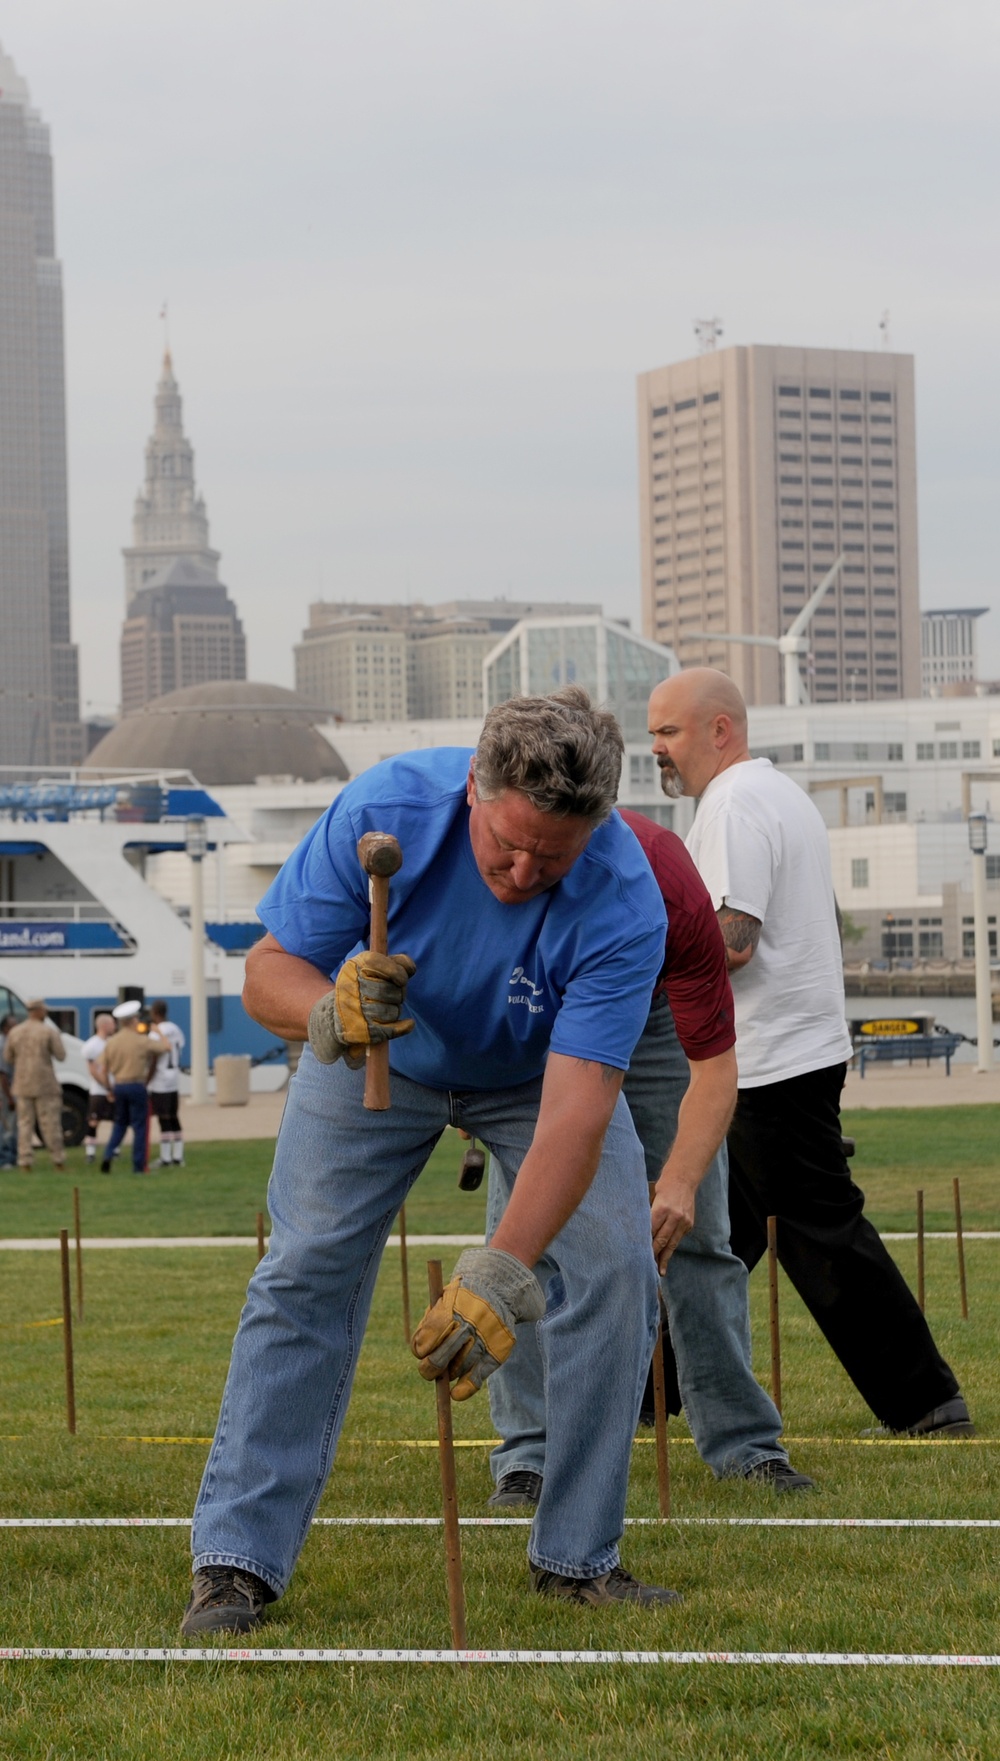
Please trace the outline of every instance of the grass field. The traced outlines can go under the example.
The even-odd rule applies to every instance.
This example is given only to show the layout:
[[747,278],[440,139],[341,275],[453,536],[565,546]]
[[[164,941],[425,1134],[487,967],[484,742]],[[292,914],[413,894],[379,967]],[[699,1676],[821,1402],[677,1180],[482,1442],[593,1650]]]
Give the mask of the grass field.
[[[472,1755],[766,1757],[994,1757],[1000,1753],[1000,1671],[699,1666],[406,1667],[401,1665],[44,1663],[0,1661],[0,1755],[6,1758],[266,1758]],[[684,1591],[682,1608],[658,1612],[570,1609],[526,1594],[523,1528],[463,1530],[469,1643],[488,1648],[997,1653],[996,1531],[689,1527],[671,1523],[627,1530],[622,1556],[637,1574]],[[78,1436],[65,1433],[61,1327],[46,1325],[60,1314],[57,1255],[9,1252],[0,1258],[0,1516],[189,1515],[205,1457],[205,1442],[140,1443],[146,1437],[203,1439],[211,1434],[253,1249],[225,1247],[88,1252],[85,1324],[76,1329]],[[858,1443],[870,1416],[786,1284],[781,1287],[785,1416],[793,1461],[818,1479],[819,1494],[790,1503],[740,1483],[715,1483],[676,1420],[671,1455],[675,1517],[991,1518],[996,1515],[1000,1242],[968,1244],[970,1321],[960,1321],[954,1247],[928,1243],[928,1317],[973,1406],[981,1440],[944,1446]],[[0,1645],[175,1645],[188,1568],[185,1530],[4,1530]],[[314,1528],[290,1590],[252,1646],[435,1646],[449,1643],[442,1543],[437,1529]],[[74,1156],[68,1177],[0,1175],[0,1236],[48,1236],[71,1222],[70,1186],[80,1185],[85,1235],[249,1234],[265,1199],[267,1144],[193,1145],[187,1170],[145,1181],[87,1174]],[[434,1401],[403,1346],[397,1252],[387,1253],[339,1461],[320,1508],[323,1515],[439,1515],[436,1450],[409,1447],[434,1436]],[[928,1229],[949,1227],[952,1174],[961,1175],[966,1227],[1000,1228],[1000,1108],[976,1108],[850,1115],[859,1146],[854,1166],[874,1219],[887,1228],[913,1227],[915,1187],[925,1188]],[[482,1196],[457,1193],[458,1141],[447,1139],[407,1205],[410,1233],[473,1232],[482,1222]],[[479,1515],[488,1495],[489,1410],[482,1397],[456,1411],[460,1509]],[[642,1439],[635,1446],[629,1516],[656,1516],[654,1450]],[[752,1282],[756,1362],[767,1379],[766,1291],[759,1271]],[[426,1250],[410,1253],[414,1310],[420,1306]],[[913,1242],[892,1245],[910,1282],[916,1277]]]

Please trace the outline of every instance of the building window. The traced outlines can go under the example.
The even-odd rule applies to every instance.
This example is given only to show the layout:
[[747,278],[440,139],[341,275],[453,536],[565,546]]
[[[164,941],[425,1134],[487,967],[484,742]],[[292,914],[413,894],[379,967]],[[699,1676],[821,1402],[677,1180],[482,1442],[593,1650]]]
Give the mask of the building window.
[[941,760],[957,759],[958,755],[958,741],[943,741],[939,743],[939,750],[938,755]]
[[793,386],[783,385],[779,387],[779,397],[801,397],[801,388]]
[[933,742],[917,742],[916,749],[916,756],[918,761],[934,760],[934,746]]
[[864,858],[854,858],[851,862],[851,884],[853,889],[865,889],[869,887],[869,860]]
[[871,390],[869,393],[869,398],[871,402],[881,402],[890,403],[892,400],[892,394],[888,391],[881,391]]
[[922,960],[940,960],[944,951],[944,934],[940,928],[940,917],[918,917],[917,922],[917,947]]
[[907,796],[905,791],[886,791],[883,796],[884,810],[888,813],[905,817],[907,806]]
[[987,853],[985,857],[985,871],[986,879],[992,881],[996,881],[1000,880],[1000,854],[993,854]]
[[817,387],[814,386],[809,388],[809,397],[819,399],[830,399],[831,395],[830,389]]
[[[966,960],[973,960],[975,956],[975,934],[974,927],[963,928],[962,935],[962,958]],[[992,963],[997,959],[997,932],[995,928],[988,928],[989,957]],[[963,920],[963,924],[968,920]]]
[[716,391],[715,392],[704,394],[702,400],[703,404],[711,404],[719,401],[720,392]]
[[981,755],[981,743],[977,740],[962,741],[962,757],[965,759],[979,759]]
[[902,762],[904,755],[903,743],[888,742],[887,757],[888,761]]

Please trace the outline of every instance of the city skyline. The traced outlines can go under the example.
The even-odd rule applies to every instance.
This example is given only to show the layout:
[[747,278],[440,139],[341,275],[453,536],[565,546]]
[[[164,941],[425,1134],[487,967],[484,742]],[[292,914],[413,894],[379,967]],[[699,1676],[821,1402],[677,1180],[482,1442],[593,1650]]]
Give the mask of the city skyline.
[[[255,6],[253,30],[235,34],[218,0],[179,1],[153,55],[148,19],[113,5],[84,16],[60,0],[10,0],[2,38],[52,128],[67,306],[73,606],[88,705],[114,707],[118,672],[101,631],[121,616],[113,567],[134,484],[134,439],[164,339],[156,317],[166,297],[204,484],[252,649],[278,682],[292,682],[292,645],[312,600],[497,597],[591,600],[640,627],[633,379],[646,365],[690,354],[695,317],[721,312],[727,342],[876,349],[886,307],[893,349],[917,357],[921,583],[925,605],[996,604],[992,502],[1000,445],[991,416],[1000,372],[986,343],[1000,265],[991,209],[1000,31],[988,7],[960,4],[946,16],[928,5],[848,7],[820,22],[788,0],[767,0],[751,17],[733,0],[695,14],[669,4],[655,14],[635,0],[582,16],[562,0],[476,13],[435,0],[418,22],[398,6],[321,14],[301,0]],[[1000,632],[995,615],[979,625],[984,673],[1000,674]]]

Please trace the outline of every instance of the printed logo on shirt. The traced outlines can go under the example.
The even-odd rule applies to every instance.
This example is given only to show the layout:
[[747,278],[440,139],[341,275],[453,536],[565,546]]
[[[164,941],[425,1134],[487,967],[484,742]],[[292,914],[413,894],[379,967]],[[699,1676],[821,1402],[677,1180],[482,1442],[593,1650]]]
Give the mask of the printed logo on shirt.
[[523,966],[517,965],[512,973],[509,982],[512,988],[508,995],[508,1003],[526,1006],[531,1014],[539,1014],[544,1012],[543,1004],[536,1000],[544,996],[543,988],[535,985],[525,972]]

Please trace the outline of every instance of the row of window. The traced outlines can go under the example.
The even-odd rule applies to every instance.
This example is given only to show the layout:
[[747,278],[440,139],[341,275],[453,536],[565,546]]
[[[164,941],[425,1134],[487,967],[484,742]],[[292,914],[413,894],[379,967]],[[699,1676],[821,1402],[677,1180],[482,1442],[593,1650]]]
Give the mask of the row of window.
[[[812,386],[808,388],[808,399],[827,400],[833,398],[831,388]],[[778,387],[778,397],[793,398],[802,398],[802,387],[784,384]],[[869,402],[880,403],[892,403],[892,392],[885,390],[869,390]],[[862,392],[856,389],[840,388],[838,394],[841,401],[862,401]]]
[[[675,402],[673,406],[673,413],[677,414],[697,407],[699,400],[696,396]],[[671,411],[671,404],[667,403],[653,408],[651,413],[654,420],[668,415]],[[720,402],[720,395],[718,391],[702,394],[701,401],[702,405],[710,405]]]
[[[795,487],[803,486],[803,475],[782,474],[779,478],[780,486]],[[895,487],[891,479],[871,478],[870,485],[871,489],[891,491]],[[832,477],[814,475],[810,472],[810,487],[833,487]],[[862,480],[842,478],[841,488],[863,489],[864,485]],[[879,469],[890,468],[887,461],[882,461],[875,467]]]

